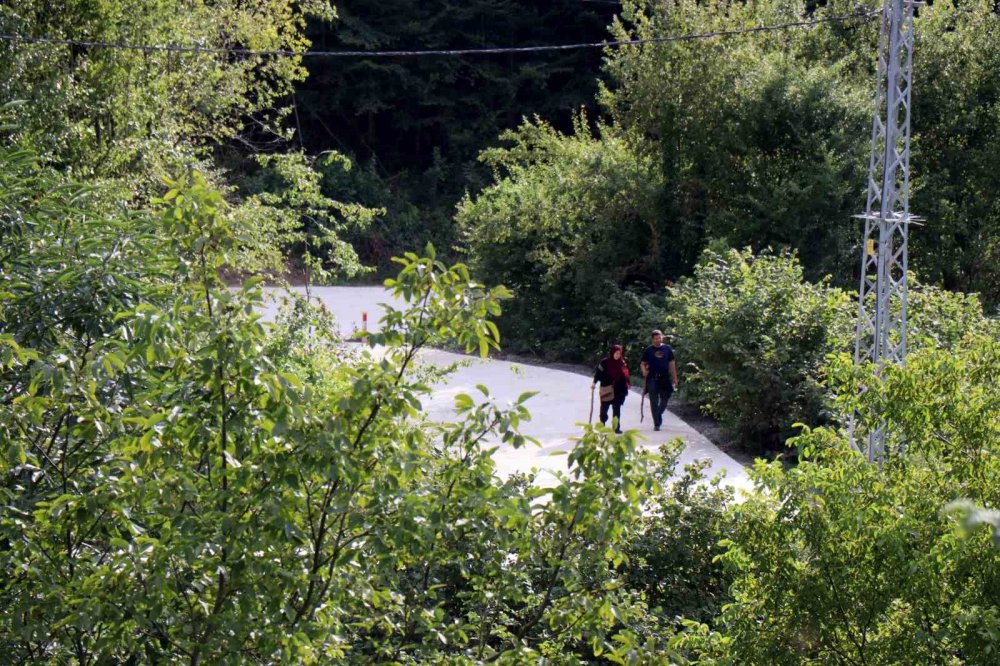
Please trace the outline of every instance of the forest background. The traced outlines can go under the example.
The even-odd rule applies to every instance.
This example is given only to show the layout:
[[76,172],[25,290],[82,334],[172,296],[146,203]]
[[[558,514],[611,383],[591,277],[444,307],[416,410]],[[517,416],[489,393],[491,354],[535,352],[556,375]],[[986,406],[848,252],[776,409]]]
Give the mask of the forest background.
[[[339,235],[379,277],[392,273],[391,257],[432,242],[445,257],[468,259],[483,279],[509,285],[518,296],[501,325],[510,349],[565,360],[589,360],[645,308],[638,302],[691,273],[706,247],[794,250],[810,282],[829,275],[834,287],[855,288],[862,236],[857,222],[868,163],[876,22],[854,4],[749,3],[667,4],[647,12],[642,4],[564,0],[544,4],[506,0],[413,3],[358,0],[333,9],[321,3],[274,3],[254,13],[238,5],[178,13],[166,2],[135,18],[115,3],[24,4],[3,14],[5,32],[139,43],[202,42],[224,47],[389,50],[526,46],[703,33],[802,20],[847,17],[813,26],[663,44],[519,54],[377,58],[219,58],[180,54],[69,48],[6,42],[4,98],[26,102],[13,112],[20,130],[38,136],[41,147],[80,173],[135,182],[160,176],[172,161],[197,160],[242,203],[313,210],[316,226],[360,211],[333,213],[331,202],[348,201],[379,212]],[[912,208],[927,219],[911,242],[912,268],[922,283],[980,295],[988,312],[1000,305],[996,194],[997,97],[994,15],[985,3],[935,3],[918,13],[912,125]],[[292,202],[287,191],[305,177],[316,200]]]

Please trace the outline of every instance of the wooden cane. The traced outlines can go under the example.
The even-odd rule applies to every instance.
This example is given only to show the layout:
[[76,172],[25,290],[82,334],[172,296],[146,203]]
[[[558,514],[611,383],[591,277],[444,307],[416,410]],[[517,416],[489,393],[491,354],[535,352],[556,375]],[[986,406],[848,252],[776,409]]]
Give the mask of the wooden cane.
[[594,406],[594,392],[596,386],[592,385],[591,390],[590,413],[588,419],[588,423],[592,423]]
[[643,390],[640,401],[640,423],[642,423],[644,419],[644,406],[645,398],[647,393],[646,382],[646,377],[644,377]]

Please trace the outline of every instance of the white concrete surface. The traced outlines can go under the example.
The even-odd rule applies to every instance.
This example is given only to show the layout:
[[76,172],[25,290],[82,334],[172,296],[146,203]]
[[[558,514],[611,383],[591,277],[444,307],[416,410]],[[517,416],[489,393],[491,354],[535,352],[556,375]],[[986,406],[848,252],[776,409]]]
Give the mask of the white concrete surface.
[[[460,393],[467,393],[478,401],[477,384],[484,384],[500,405],[511,402],[527,390],[539,392],[527,402],[533,419],[522,427],[522,432],[539,440],[541,447],[529,446],[516,450],[503,444],[494,457],[500,475],[538,470],[538,481],[543,484],[552,479],[552,471],[566,469],[566,454],[572,447],[574,438],[580,435],[580,424],[587,421],[590,408],[590,378],[580,374],[537,366],[467,356],[436,350],[428,350],[420,356],[425,363],[446,364],[462,361],[469,362],[435,390],[424,406],[431,418],[438,420],[452,420],[454,397]],[[751,485],[745,468],[668,410],[664,415],[663,426],[659,432],[654,432],[648,402],[645,406],[646,418],[640,425],[640,393],[632,392],[622,408],[622,429],[637,429],[651,450],[676,437],[681,437],[685,444],[680,462],[681,466],[699,459],[710,459],[709,475],[725,472],[725,483],[739,489],[749,489]],[[361,312],[368,312],[369,330],[377,330],[381,309],[379,303],[393,303],[391,296],[381,287],[314,287],[311,295],[332,312],[340,323],[341,332],[346,336],[361,328]],[[272,305],[264,314],[272,318],[277,307]],[[595,420],[600,405],[594,404]]]
[[[388,304],[398,308],[403,304],[398,301],[384,288],[380,286],[350,287],[311,287],[310,292],[312,299],[326,307],[334,316],[340,325],[340,332],[345,338],[362,329],[363,314],[368,313],[368,331],[378,330],[378,323],[382,313],[382,304]],[[284,290],[269,289],[265,291],[272,297],[264,311],[265,319],[273,320],[278,311],[281,297]],[[293,287],[294,291],[300,294],[305,294],[305,287]]]

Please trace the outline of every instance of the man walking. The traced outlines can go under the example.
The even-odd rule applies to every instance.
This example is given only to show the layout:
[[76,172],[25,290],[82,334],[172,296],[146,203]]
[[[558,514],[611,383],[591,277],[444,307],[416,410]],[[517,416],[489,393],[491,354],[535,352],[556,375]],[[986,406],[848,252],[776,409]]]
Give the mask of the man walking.
[[645,349],[642,355],[640,365],[645,382],[645,389],[649,396],[651,413],[654,425],[654,430],[659,431],[662,424],[662,415],[666,409],[668,400],[677,387],[678,382],[676,366],[673,351],[669,345],[663,344],[661,330],[653,330],[651,334],[652,344]]

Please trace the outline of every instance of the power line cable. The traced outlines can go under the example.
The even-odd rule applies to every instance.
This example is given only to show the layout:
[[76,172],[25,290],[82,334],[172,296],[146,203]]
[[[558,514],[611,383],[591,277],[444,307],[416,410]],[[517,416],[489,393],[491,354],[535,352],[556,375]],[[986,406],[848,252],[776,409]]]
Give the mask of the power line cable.
[[237,48],[218,48],[167,44],[163,45],[148,45],[117,42],[79,40],[6,34],[0,34],[0,42],[58,45],[85,48],[100,48],[157,52],[186,53],[225,55],[299,57],[338,57],[371,58],[435,56],[455,56],[532,53],[629,46],[651,43],[665,43],[691,41],[782,30],[799,27],[808,27],[826,23],[843,22],[859,19],[868,19],[879,14],[878,9],[850,14],[747,28],[669,36],[575,44],[467,49],[369,51],[318,51],[260,50]]

